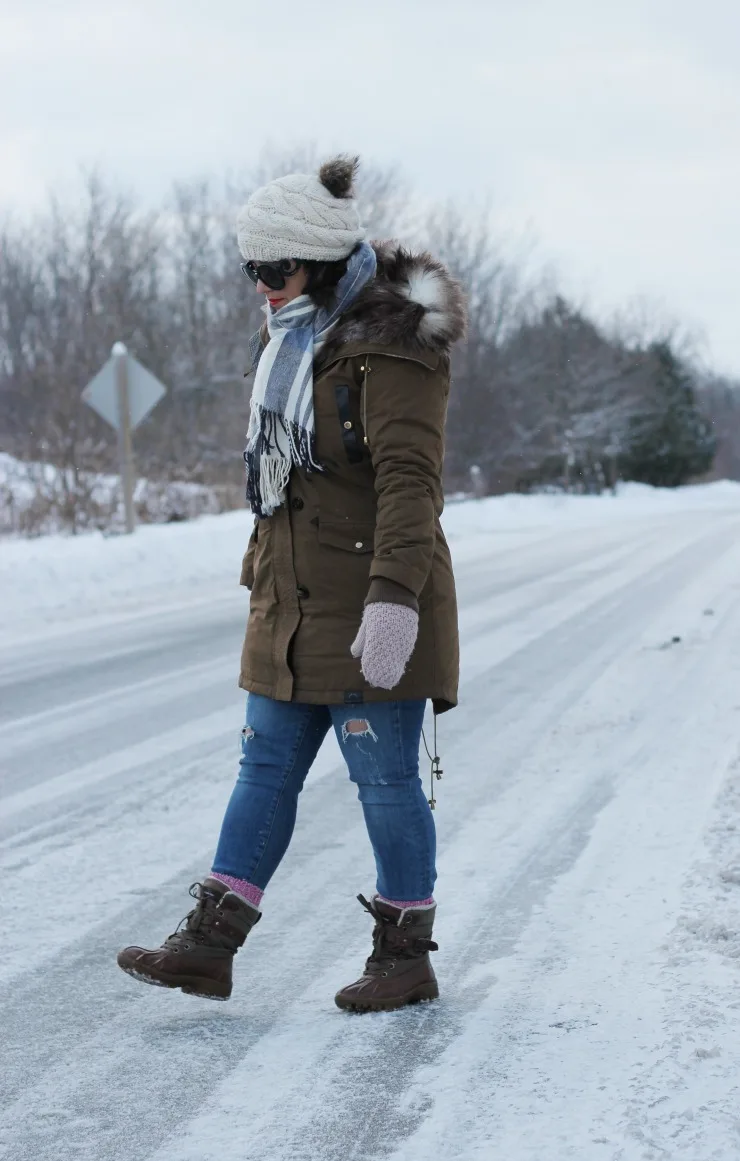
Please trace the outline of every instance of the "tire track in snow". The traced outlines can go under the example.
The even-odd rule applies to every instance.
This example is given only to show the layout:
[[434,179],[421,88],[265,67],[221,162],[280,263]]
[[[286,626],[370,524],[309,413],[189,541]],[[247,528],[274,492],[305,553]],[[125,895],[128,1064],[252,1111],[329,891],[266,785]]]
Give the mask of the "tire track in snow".
[[[620,1158],[627,1156],[674,1156],[681,1135],[680,1156],[732,1156],[737,1136],[735,1103],[729,1091],[723,1105],[692,1102],[688,1093],[658,1134],[653,1109],[667,1100],[666,1090],[685,1088],[686,1064],[667,1048],[665,1009],[693,1040],[692,994],[676,994],[674,976],[661,953],[680,905],[681,883],[714,798],[740,746],[737,687],[740,668],[734,645],[740,628],[737,582],[740,552],[736,550],[722,561],[723,584],[713,586],[711,574],[692,587],[690,616],[686,593],[676,603],[678,613],[661,613],[647,644],[688,618],[687,651],[654,651],[624,659],[616,689],[606,683],[592,695],[604,712],[621,694],[623,711],[637,718],[632,732],[597,731],[590,746],[594,762],[601,754],[615,791],[595,822],[588,845],[577,862],[553,884],[544,903],[517,942],[514,957],[496,963],[496,979],[471,973],[485,988],[481,1006],[443,1057],[417,1076],[414,1089],[436,1093],[413,1137],[383,1156],[415,1161],[435,1153],[450,1160],[514,1155],[524,1161],[577,1156]],[[591,704],[573,709],[574,731],[589,739]],[[729,1074],[737,1074],[740,1015],[733,1015],[735,1051]],[[707,624],[701,609],[712,601],[716,616]],[[692,718],[699,693],[701,717]]]

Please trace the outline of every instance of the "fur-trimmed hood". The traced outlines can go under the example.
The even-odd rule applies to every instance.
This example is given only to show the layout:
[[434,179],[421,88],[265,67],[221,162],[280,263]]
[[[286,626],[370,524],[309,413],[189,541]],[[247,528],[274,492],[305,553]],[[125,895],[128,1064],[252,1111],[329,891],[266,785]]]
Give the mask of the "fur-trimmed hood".
[[414,254],[394,242],[374,243],[377,260],[377,276],[363,290],[352,305],[341,317],[322,351],[322,363],[343,345],[363,342],[404,347],[411,353],[433,352],[446,355],[454,343],[464,336],[466,327],[466,304],[463,289],[442,264],[426,252]]

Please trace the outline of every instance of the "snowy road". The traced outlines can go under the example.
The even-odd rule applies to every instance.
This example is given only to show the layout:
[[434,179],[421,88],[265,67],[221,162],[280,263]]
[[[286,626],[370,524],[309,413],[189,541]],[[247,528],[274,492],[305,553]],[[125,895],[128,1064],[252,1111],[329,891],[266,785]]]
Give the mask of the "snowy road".
[[357,1018],[334,1008],[334,989],[353,978],[368,948],[369,927],[354,895],[372,889],[372,864],[359,809],[333,740],[323,750],[302,801],[295,843],[266,897],[264,919],[237,960],[235,997],[225,1006],[137,985],[115,967],[115,951],[124,943],[159,941],[186,911],[187,886],[205,873],[235,771],[243,701],[234,681],[245,611],[242,594],[73,624],[0,650],[0,867],[3,877],[0,971],[0,1156],[15,1161],[635,1161],[648,1157],[730,1161],[740,1155],[740,557],[740,514],[708,510],[651,515],[599,526],[501,531],[459,557],[463,675],[461,708],[439,721],[445,780],[438,786],[440,1003],[393,1014]]

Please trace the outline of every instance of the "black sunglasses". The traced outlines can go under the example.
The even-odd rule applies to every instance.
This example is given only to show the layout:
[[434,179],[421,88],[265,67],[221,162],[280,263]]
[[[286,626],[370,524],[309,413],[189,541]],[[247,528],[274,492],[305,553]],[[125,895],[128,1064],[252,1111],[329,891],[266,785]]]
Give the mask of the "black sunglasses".
[[297,273],[302,264],[298,259],[285,259],[272,263],[256,263],[252,261],[245,262],[240,264],[241,270],[255,285],[261,280],[268,288],[275,290],[284,289],[287,279]]

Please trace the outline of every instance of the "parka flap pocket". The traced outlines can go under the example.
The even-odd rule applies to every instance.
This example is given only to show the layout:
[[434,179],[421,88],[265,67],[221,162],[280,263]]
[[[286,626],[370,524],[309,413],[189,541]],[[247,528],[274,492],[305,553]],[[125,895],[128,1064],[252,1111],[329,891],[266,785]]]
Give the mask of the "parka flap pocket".
[[360,523],[349,520],[345,521],[328,521],[320,519],[318,537],[321,544],[351,552],[356,555],[374,552],[374,541],[375,527],[374,523]]

